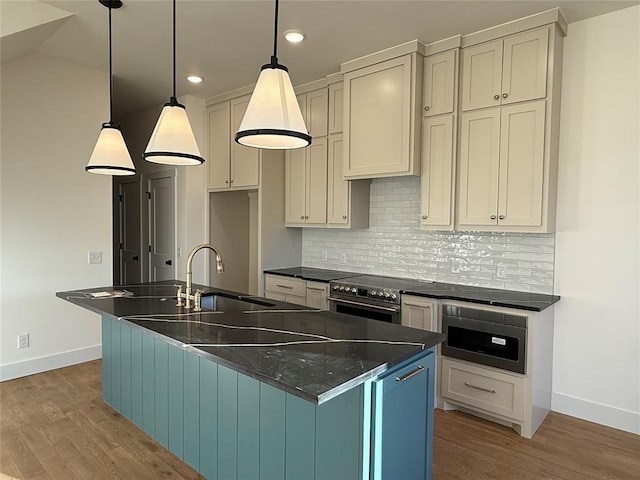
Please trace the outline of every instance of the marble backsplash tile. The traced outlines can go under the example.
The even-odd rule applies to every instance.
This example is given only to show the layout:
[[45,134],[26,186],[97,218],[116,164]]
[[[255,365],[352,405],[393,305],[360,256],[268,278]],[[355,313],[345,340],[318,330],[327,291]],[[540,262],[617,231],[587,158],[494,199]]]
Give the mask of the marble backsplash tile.
[[[424,231],[419,229],[419,177],[399,177],[383,179],[373,179],[371,188],[370,229],[354,231],[330,229],[303,229],[303,266],[353,271],[356,272],[439,281],[443,282],[542,293],[553,293],[555,234],[527,234],[471,232],[444,232]],[[497,278],[498,266],[505,270],[505,278]],[[346,263],[341,263],[341,254],[346,254]],[[326,261],[321,260],[326,251]]]

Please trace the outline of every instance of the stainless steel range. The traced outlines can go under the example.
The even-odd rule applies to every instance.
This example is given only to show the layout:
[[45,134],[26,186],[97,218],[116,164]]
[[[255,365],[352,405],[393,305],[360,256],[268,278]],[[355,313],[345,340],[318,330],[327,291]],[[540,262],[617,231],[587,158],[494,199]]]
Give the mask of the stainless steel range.
[[331,281],[330,285],[330,293],[329,302],[331,311],[359,316],[387,322],[400,324],[400,297],[401,291],[418,287],[426,282],[407,279],[369,275],[362,275]]

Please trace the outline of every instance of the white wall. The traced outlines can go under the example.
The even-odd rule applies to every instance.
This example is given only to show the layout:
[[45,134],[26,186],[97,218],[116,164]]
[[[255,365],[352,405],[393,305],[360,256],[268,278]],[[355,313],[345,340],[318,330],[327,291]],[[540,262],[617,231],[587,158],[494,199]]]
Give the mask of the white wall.
[[[1,237],[0,380],[8,379],[100,357],[100,320],[98,316],[55,297],[55,292],[111,284],[111,177],[86,173],[84,169],[97,139],[102,123],[108,120],[108,79],[106,73],[34,54],[2,64],[1,74]],[[103,251],[103,264],[88,265],[88,251]],[[30,333],[31,346],[25,349],[18,349],[17,335]]]
[[556,245],[555,291],[563,298],[556,306],[554,350],[553,410],[565,413],[640,434],[640,255],[640,197],[640,5],[620,11],[570,24],[564,52],[558,210]]

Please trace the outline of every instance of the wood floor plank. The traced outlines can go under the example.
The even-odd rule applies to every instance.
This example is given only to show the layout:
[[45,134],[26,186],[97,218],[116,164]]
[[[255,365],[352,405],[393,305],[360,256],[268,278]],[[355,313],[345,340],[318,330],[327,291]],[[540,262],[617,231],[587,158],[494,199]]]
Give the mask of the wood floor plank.
[[[100,360],[0,383],[0,479],[48,480],[99,479],[203,479],[200,475],[101,400],[101,363]],[[511,429],[461,412],[436,410],[435,418],[433,479],[439,480],[640,480],[640,436],[631,434],[556,413],[551,413],[531,441],[520,437]]]

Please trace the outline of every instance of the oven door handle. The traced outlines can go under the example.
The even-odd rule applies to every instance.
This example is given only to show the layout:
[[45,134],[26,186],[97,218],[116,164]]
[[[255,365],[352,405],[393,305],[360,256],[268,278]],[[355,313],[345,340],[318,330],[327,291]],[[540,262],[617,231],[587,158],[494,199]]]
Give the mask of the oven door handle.
[[349,300],[339,299],[329,297],[328,300],[338,303],[343,303],[348,304],[365,307],[367,308],[385,311],[394,313],[398,313],[400,309],[390,307],[386,307],[363,303],[361,302],[357,302]]

